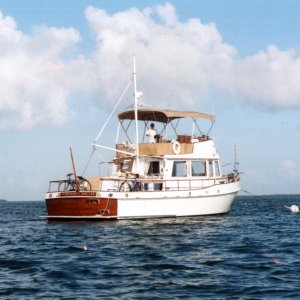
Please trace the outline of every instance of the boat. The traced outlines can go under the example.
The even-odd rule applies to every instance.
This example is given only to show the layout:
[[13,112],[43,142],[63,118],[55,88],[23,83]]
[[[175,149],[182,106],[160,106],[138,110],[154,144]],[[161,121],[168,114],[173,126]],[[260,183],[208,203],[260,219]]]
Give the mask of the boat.
[[[123,111],[118,114],[119,125],[117,130],[116,143],[111,147],[98,142],[103,132],[116,110],[121,101],[121,97],[93,143],[92,154],[96,151],[107,150],[112,152],[110,164],[111,174],[104,176],[77,176],[72,151],[71,156],[73,167],[73,173],[69,173],[66,179],[50,181],[49,189],[45,197],[47,212],[46,218],[53,220],[87,219],[92,220],[152,218],[171,217],[181,217],[223,214],[229,212],[235,197],[240,189],[240,176],[235,163],[232,171],[223,176],[219,155],[214,140],[210,135],[216,119],[214,115],[191,111],[145,108],[138,103],[143,93],[137,91],[136,84],[136,69],[134,60],[133,74],[126,89],[133,83],[134,105],[131,109]],[[151,142],[145,140],[145,135],[154,124],[159,128]],[[208,122],[205,133],[198,122]],[[187,121],[191,123],[188,128]]]

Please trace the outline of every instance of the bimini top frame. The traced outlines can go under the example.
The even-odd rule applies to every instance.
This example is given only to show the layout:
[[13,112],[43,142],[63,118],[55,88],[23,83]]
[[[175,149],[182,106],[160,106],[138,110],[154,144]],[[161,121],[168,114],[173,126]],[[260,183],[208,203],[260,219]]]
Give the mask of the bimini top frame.
[[[137,114],[138,120],[143,121],[153,121],[165,123],[169,123],[175,119],[184,118],[191,118],[195,119],[200,118],[208,119],[214,122],[216,118],[212,115],[196,112],[175,111],[173,110],[162,110],[142,109],[138,109]],[[136,111],[132,110],[131,111],[127,111],[123,112],[118,115],[119,120],[135,120],[135,112]]]
[[[198,130],[201,135],[203,134],[197,123],[197,119],[205,119],[209,120],[213,123],[210,128],[206,134],[207,135],[209,134],[214,124],[216,119],[214,115],[211,115],[203,113],[197,112],[177,111],[171,110],[149,109],[144,109],[138,108],[137,113],[133,110],[123,112],[118,115],[119,121],[122,128],[129,141],[131,140],[127,133],[131,123],[135,120],[137,114],[138,121],[144,122],[145,126],[144,131],[148,128],[148,122],[158,122],[164,124],[161,134],[165,131],[168,124],[170,124],[173,129],[175,134],[177,135],[177,129],[178,123],[180,119],[192,119],[194,125]],[[130,121],[125,128],[124,126],[123,121]],[[174,120],[178,122],[173,123]]]

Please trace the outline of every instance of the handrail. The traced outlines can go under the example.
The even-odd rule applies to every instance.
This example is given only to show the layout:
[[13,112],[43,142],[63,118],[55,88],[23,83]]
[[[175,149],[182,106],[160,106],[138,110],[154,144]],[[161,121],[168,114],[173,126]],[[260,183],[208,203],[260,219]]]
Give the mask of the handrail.
[[[128,176],[123,178],[118,177],[114,178],[110,177],[99,177],[99,181],[103,182],[102,183],[102,187],[105,182],[111,182],[111,185],[115,188],[111,189],[104,189],[96,190],[88,189],[90,191],[103,191],[101,192],[110,191],[120,191],[121,186],[127,183],[129,191],[134,191],[138,192],[143,191],[181,191],[186,190],[205,189],[211,187],[215,185],[220,185],[232,182],[240,181],[238,174],[230,174],[225,176],[212,178],[191,178],[187,179],[179,178],[181,179],[175,178],[168,179],[158,178],[138,178],[133,176],[131,177]],[[50,182],[49,188],[48,192],[62,192],[66,191],[64,183],[68,183],[71,181],[65,180],[55,180]],[[52,184],[57,184],[57,190],[52,190]],[[157,189],[154,188],[155,184],[160,184],[159,188]],[[87,189],[81,189],[82,191],[86,191]],[[151,185],[154,185],[152,190]],[[137,189],[136,187],[140,187]]]

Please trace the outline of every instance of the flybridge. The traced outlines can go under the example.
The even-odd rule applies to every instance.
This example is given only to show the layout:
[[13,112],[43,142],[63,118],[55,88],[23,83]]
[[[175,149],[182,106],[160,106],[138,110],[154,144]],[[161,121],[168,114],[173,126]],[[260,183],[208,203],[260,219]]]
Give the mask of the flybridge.
[[[157,155],[162,155],[165,150],[165,154],[170,154],[174,153],[173,148],[175,148],[174,143],[176,140],[181,143],[184,143],[180,146],[183,153],[192,153],[193,149],[191,144],[200,141],[204,141],[209,139],[209,134],[215,122],[216,116],[197,112],[190,112],[170,110],[148,109],[139,109],[136,111],[132,110],[123,112],[118,115],[119,123],[119,128],[117,132],[116,141],[117,147],[113,148],[94,143],[94,147],[98,149],[107,149],[125,155],[134,156],[145,155],[147,152],[146,148],[149,150],[148,154]],[[145,134],[149,126],[149,122],[156,122],[162,124],[162,125],[158,132],[157,137],[156,144],[145,144],[144,140]],[[184,134],[178,122],[183,119],[191,120],[192,124],[189,134]],[[205,133],[199,126],[196,120],[203,119],[211,121],[211,126]],[[133,125],[135,121],[138,122],[144,123],[144,127],[139,139],[136,138],[137,130],[133,129],[131,125]],[[123,135],[123,140],[119,137]],[[122,131],[120,135],[120,127]],[[174,150],[177,154],[178,150]],[[132,130],[134,133],[132,136]]]

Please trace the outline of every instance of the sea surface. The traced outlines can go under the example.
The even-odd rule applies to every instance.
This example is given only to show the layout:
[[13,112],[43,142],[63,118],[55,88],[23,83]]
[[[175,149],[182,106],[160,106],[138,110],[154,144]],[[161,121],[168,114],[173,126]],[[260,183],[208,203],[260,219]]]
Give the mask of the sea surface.
[[39,217],[45,213],[45,205],[43,201],[21,202],[8,202],[0,204],[0,299],[166,299],[300,299],[300,214],[291,213],[285,206],[300,205],[300,195],[275,195],[271,196],[238,196],[228,214],[219,216],[141,220],[82,222],[50,222]]

